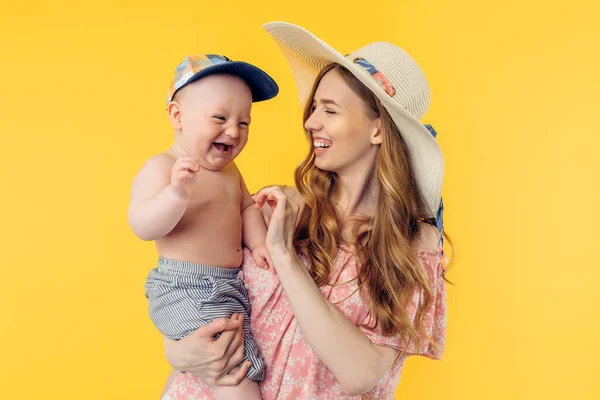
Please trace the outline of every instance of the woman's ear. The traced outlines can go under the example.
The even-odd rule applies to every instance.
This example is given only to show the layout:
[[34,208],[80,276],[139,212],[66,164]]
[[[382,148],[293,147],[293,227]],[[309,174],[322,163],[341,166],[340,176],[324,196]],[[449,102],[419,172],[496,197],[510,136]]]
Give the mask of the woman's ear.
[[171,101],[167,107],[169,118],[174,130],[178,131],[182,130],[182,124],[181,119],[182,115],[181,106],[177,101]]
[[381,118],[379,117],[373,121],[373,126],[371,136],[371,143],[374,145],[379,145],[382,143],[381,124]]

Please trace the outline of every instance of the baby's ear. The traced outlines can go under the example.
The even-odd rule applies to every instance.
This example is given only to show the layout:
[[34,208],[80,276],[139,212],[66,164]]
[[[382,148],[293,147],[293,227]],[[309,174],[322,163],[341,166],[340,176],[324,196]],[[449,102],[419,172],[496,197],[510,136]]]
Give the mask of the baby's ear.
[[181,105],[176,101],[172,101],[168,104],[167,109],[170,121],[175,131],[176,130],[182,130],[181,114],[182,116]]

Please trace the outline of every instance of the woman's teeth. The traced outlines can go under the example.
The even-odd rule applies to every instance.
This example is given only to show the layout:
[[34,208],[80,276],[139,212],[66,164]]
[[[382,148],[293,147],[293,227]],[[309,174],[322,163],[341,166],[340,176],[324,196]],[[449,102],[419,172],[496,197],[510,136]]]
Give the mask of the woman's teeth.
[[331,147],[332,143],[333,142],[321,140],[314,140],[313,145],[314,143],[314,147],[319,148],[327,148]]

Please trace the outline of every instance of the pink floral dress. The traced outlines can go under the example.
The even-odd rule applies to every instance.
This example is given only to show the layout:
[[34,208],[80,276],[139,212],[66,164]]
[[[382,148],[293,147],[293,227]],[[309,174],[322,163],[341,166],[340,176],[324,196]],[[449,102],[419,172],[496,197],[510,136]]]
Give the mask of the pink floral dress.
[[[264,400],[337,399],[390,399],[400,379],[403,363],[408,355],[420,355],[436,359],[441,358],[445,342],[446,312],[445,283],[442,277],[443,257],[442,251],[417,249],[416,254],[428,272],[435,300],[426,312],[424,323],[426,334],[422,337],[420,349],[410,344],[406,354],[396,367],[383,376],[377,385],[361,396],[346,396],[332,372],[320,361],[303,336],[276,273],[257,266],[249,251],[244,249],[243,275],[248,287],[251,305],[251,328],[266,365],[266,376],[259,386]],[[362,331],[375,344],[402,350],[407,346],[398,336],[385,337],[376,329],[370,329],[360,325],[369,321],[369,308],[360,295],[356,284],[357,264],[352,247],[340,246],[332,275],[335,286],[321,287],[322,294]],[[180,374],[162,400],[211,400],[215,398],[210,386],[190,374]],[[421,293],[414,293],[414,303],[419,304]],[[414,319],[415,308],[411,307],[408,311]],[[437,347],[426,338],[432,338]],[[308,267],[306,260],[302,259],[303,264]]]

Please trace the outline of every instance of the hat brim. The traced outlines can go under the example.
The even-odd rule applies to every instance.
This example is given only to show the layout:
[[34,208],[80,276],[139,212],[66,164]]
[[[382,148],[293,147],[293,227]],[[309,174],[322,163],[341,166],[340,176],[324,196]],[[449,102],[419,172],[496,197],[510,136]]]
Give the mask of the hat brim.
[[246,82],[250,89],[252,94],[252,102],[258,102],[268,100],[276,97],[279,92],[279,88],[276,82],[265,72],[259,68],[251,64],[240,61],[232,61],[228,62],[212,65],[205,68],[193,75],[183,86],[173,93],[171,99],[174,97],[175,93],[191,83],[207,76],[219,73],[235,75],[239,77]]
[[302,105],[307,101],[314,82],[321,70],[329,64],[336,63],[346,68],[377,96],[390,115],[397,126],[408,148],[415,176],[422,196],[419,212],[424,216],[435,217],[440,204],[442,184],[445,166],[442,152],[436,140],[422,123],[391,98],[380,86],[357,65],[327,44],[305,29],[287,22],[272,22],[262,25],[265,29],[275,40],[288,60],[293,71]]

